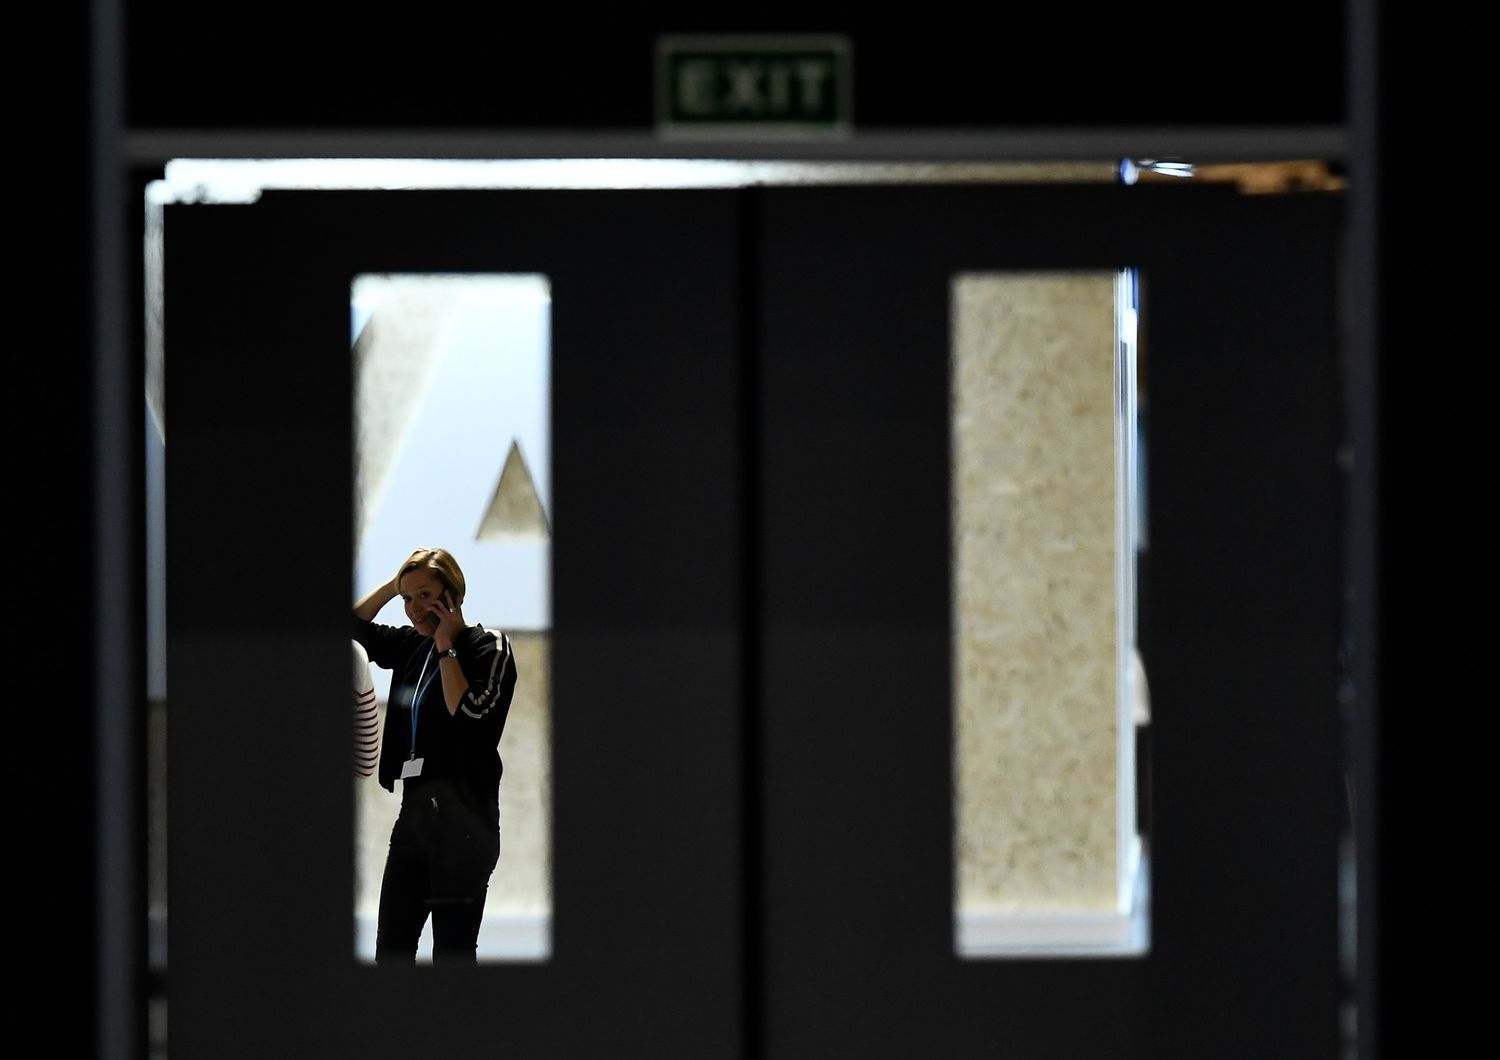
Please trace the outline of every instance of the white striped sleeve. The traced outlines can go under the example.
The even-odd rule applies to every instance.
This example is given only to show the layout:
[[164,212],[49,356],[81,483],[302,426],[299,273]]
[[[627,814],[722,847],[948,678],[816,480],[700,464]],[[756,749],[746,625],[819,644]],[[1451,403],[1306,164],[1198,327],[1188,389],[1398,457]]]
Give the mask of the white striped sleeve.
[[356,777],[367,777],[373,774],[378,763],[378,748],[379,742],[377,697],[370,671],[370,662],[364,647],[354,640],[353,692],[354,696],[354,766]]
[[372,688],[362,696],[355,693],[355,774],[360,777],[368,777],[374,773],[378,760],[378,718],[375,692]]

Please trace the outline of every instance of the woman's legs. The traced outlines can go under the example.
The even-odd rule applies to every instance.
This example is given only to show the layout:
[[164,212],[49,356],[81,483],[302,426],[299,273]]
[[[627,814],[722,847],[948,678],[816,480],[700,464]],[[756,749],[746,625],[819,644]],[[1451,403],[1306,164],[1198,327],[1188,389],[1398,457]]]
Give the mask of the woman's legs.
[[445,786],[428,786],[419,793],[408,789],[393,830],[381,890],[376,943],[376,963],[412,963],[429,913],[433,922],[433,962],[475,963],[477,939],[482,921],[489,879],[497,863],[500,843],[498,833]]
[[393,830],[382,880],[378,912],[375,959],[377,963],[414,963],[421,933],[429,912],[428,896],[428,856],[425,843],[421,841],[419,828],[404,804]]
[[483,820],[460,804],[448,800],[442,808],[441,838],[432,865],[430,906],[433,920],[433,962],[477,963],[476,944],[482,921],[489,879],[498,861],[500,838]]

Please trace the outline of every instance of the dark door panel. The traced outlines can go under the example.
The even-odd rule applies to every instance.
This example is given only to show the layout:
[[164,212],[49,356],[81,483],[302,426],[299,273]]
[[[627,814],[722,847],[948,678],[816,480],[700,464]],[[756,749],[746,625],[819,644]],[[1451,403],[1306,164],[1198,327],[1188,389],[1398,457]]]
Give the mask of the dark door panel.
[[[762,472],[765,1033],[769,1056],[1334,1056],[1337,1046],[1336,860],[1340,790],[1334,691],[1337,648],[1335,201],[1241,196],[1229,188],[1060,187],[767,189],[760,197]],[[1148,955],[1129,959],[957,960],[952,949],[952,705],[949,547],[949,283],[969,270],[1108,269],[1138,267],[1145,287],[1151,435],[1149,546],[1141,638],[1153,689],[1153,944]]]
[[[204,1057],[481,1055],[542,1056],[738,1056],[742,1026],[739,559],[738,289],[734,197],[726,193],[293,193],[270,193],[254,205],[171,205],[165,215],[170,1040],[173,1054]],[[352,564],[350,281],[361,272],[544,272],[552,289],[553,558],[553,953],[546,963],[391,971],[355,963],[349,731],[346,643]],[[283,589],[290,576],[301,597],[290,615]]]

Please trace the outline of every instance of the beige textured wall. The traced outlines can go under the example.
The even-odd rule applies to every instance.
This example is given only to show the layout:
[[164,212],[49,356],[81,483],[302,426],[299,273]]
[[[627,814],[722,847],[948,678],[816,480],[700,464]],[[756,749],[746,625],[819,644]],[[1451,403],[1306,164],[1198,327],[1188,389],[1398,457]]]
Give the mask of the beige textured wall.
[[[485,913],[496,915],[548,914],[551,909],[551,867],[550,638],[547,632],[510,632],[519,678],[500,747],[504,770],[501,785],[501,859],[491,879]],[[358,820],[356,870],[356,916],[376,917],[381,879],[391,829],[399,809],[400,784],[395,794],[386,791],[372,778],[356,778]],[[384,703],[380,720],[384,732]]]
[[1111,910],[1117,902],[1116,446],[1114,429],[1115,273],[965,274],[954,282],[953,426],[957,912],[989,914]]

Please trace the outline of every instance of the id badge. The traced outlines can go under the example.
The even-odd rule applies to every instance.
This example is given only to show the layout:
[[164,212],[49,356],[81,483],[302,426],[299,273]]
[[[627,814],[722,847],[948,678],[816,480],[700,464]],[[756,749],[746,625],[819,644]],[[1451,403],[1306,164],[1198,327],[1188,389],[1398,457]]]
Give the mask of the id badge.
[[400,774],[400,779],[413,778],[420,776],[424,760],[423,758],[411,758],[404,763]]

